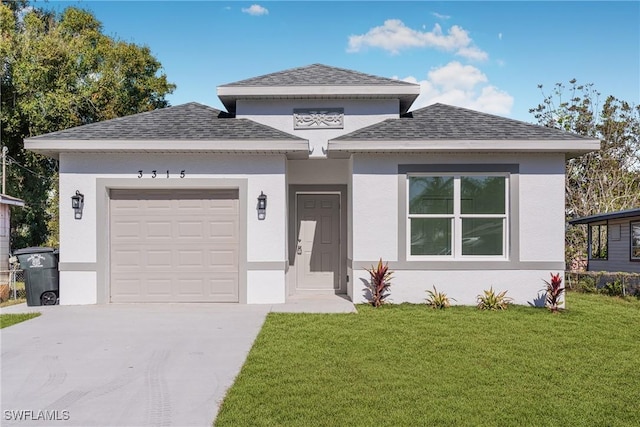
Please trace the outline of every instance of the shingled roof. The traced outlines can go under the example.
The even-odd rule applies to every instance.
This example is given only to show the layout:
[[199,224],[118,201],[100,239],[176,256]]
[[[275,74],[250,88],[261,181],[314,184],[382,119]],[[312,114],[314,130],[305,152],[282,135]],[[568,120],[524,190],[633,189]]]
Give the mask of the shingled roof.
[[397,119],[388,119],[384,121],[355,131],[334,139],[334,141],[356,141],[423,140],[427,141],[432,140],[587,140],[587,138],[567,132],[463,108],[437,103],[406,114]]
[[413,86],[414,84],[394,79],[386,78],[341,68],[329,66],[322,64],[312,64],[263,75],[227,84],[219,87],[260,86],[320,86],[325,85],[329,86],[344,85],[383,85],[406,86]]
[[292,135],[247,119],[238,119],[227,113],[211,107],[193,102],[185,104],[151,111],[76,127],[29,138],[30,141],[59,140],[214,140],[304,140]]
[[405,113],[420,93],[420,86],[416,84],[345,69],[319,64],[313,64],[307,66],[289,69],[219,86],[217,88],[218,97],[229,112],[235,112],[237,101],[243,99],[392,99],[399,100],[399,113]]

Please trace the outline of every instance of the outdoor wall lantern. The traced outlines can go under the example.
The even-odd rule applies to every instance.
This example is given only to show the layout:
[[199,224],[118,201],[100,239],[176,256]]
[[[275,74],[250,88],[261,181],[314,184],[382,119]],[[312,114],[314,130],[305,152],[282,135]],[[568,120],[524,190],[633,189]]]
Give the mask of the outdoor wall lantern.
[[75,195],[71,197],[72,205],[72,207],[74,211],[74,218],[76,219],[80,219],[82,218],[82,214],[84,202],[84,195],[77,190],[76,191]]
[[258,220],[264,220],[266,216],[267,197],[261,190],[261,194],[258,197],[258,204],[257,208],[258,212]]

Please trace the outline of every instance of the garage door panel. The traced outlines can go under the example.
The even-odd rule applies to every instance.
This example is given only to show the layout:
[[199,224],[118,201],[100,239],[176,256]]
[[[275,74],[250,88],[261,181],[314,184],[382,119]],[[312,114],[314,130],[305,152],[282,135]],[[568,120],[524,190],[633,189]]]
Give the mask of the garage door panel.
[[132,249],[128,250],[118,250],[113,252],[112,255],[113,261],[117,263],[124,268],[137,269],[141,267],[142,258],[140,250],[136,249]]
[[236,231],[238,227],[238,223],[235,221],[223,220],[215,221],[213,220],[209,222],[208,237],[213,239],[217,241],[217,242],[224,241],[234,242],[237,241],[238,235]]
[[146,237],[149,239],[161,239],[159,238],[171,239],[173,236],[172,227],[172,223],[169,221],[150,221],[145,223]]
[[111,302],[237,302],[239,297],[238,287],[239,269],[239,206],[237,190],[214,191],[210,190],[111,190]]
[[221,275],[208,279],[208,284],[212,298],[226,302],[237,300],[238,297],[237,292],[237,288],[235,285],[238,276],[232,275],[227,276]]
[[149,250],[146,254],[146,259],[147,261],[145,267],[153,268],[154,267],[161,268],[165,268],[172,265],[172,258],[173,258],[171,250]]
[[173,285],[172,280],[168,279],[165,277],[149,277],[145,282],[147,295],[158,297],[164,297],[170,300],[172,296],[172,289]]
[[111,278],[113,279],[111,281],[112,290],[117,290],[118,295],[127,297],[136,296],[142,293],[142,288],[143,284],[140,279],[133,279],[128,275],[119,274]]
[[205,258],[202,250],[178,250],[176,252],[178,264],[177,265],[178,268],[197,268],[205,265]]
[[119,220],[113,222],[111,229],[111,235],[119,239],[124,239],[139,240],[143,233],[140,226],[140,222],[136,220],[131,220],[125,221]]
[[195,239],[200,240],[204,238],[203,233],[205,221],[204,220],[192,220],[188,221],[182,220],[177,223],[177,229],[178,233],[176,237],[179,239]]
[[190,297],[206,295],[205,283],[205,279],[201,277],[194,277],[192,278],[180,278],[177,282],[176,287],[177,295],[180,297]]

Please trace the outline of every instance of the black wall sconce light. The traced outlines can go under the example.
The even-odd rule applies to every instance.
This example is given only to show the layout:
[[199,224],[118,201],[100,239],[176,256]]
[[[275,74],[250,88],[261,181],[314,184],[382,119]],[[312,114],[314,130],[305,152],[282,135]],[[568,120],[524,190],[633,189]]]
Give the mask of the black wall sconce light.
[[71,197],[72,205],[72,207],[74,211],[74,218],[76,219],[80,219],[82,218],[82,214],[84,203],[84,195],[77,190],[76,191],[75,195]]
[[258,220],[264,220],[266,217],[267,197],[261,190],[261,194],[258,197],[258,204],[257,208],[258,214]]

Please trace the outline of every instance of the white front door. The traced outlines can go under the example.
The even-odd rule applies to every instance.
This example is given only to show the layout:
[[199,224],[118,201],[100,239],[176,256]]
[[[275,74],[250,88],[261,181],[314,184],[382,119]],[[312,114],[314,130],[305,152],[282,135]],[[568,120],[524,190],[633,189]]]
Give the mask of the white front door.
[[341,276],[341,252],[340,243],[341,229],[340,194],[298,194],[296,202],[297,214],[296,271],[296,290],[305,291],[312,291],[343,292]]

